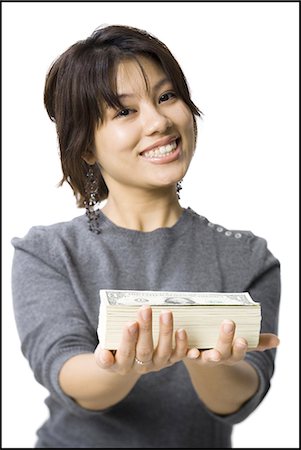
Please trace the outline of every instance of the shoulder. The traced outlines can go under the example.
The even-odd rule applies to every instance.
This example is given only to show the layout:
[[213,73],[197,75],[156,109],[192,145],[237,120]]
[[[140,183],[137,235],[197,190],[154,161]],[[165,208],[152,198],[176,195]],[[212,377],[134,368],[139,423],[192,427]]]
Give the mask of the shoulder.
[[189,207],[188,211],[193,218],[197,226],[202,233],[209,237],[217,241],[221,245],[228,245],[233,243],[238,243],[241,245],[251,245],[254,243],[254,239],[258,239],[264,243],[264,239],[254,235],[253,231],[238,229],[233,229],[229,228],[224,225],[218,224],[197,213]]
[[15,250],[22,250],[37,256],[43,259],[44,256],[48,258],[50,257],[56,259],[61,248],[68,246],[68,242],[74,243],[79,240],[83,232],[85,232],[86,219],[84,215],[81,215],[69,221],[67,221],[49,225],[39,225],[31,227],[24,237],[14,237],[11,242]]
[[225,260],[225,262],[245,265],[250,264],[253,266],[264,264],[277,264],[278,260],[273,256],[268,247],[268,243],[266,238],[256,235],[251,230],[234,229],[207,219],[207,217],[200,215],[189,208],[190,213],[193,217],[201,239],[208,243],[217,254],[220,260]]

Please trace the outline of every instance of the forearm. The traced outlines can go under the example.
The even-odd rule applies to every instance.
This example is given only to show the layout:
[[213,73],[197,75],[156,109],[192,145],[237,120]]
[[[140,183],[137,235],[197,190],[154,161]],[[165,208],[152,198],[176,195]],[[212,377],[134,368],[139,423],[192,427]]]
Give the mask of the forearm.
[[186,367],[190,375],[192,383],[198,395],[210,410],[218,414],[230,414],[236,411],[249,399],[254,395],[258,388],[259,384],[259,378],[257,372],[250,364],[245,361],[241,361],[234,365],[218,365],[210,367],[198,365],[195,361],[186,359],[185,362]]
[[123,375],[117,374],[101,368],[96,363],[94,353],[90,354],[81,354],[71,358],[64,364],[60,372],[59,377],[60,385],[65,394],[71,397],[81,406],[88,409],[99,410],[112,406],[122,400],[130,391],[141,375],[130,373]]

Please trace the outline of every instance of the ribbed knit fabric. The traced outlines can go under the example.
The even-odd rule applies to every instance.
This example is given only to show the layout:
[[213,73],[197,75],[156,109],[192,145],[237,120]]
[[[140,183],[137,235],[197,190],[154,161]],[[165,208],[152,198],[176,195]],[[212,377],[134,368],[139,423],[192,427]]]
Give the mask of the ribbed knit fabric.
[[89,231],[86,216],[80,216],[68,222],[47,226],[33,227],[24,238],[14,238],[12,242],[15,248],[12,275],[13,298],[16,321],[24,355],[28,360],[36,378],[50,392],[46,402],[50,413],[49,418],[38,431],[37,448],[230,448],[232,427],[254,411],[268,391],[274,368],[275,350],[263,352],[248,352],[246,359],[257,369],[260,379],[260,389],[236,414],[220,416],[209,411],[195,392],[184,364],[180,362],[168,368],[142,376],[129,394],[118,404],[102,411],[90,411],[81,407],[62,392],[58,382],[58,374],[64,362],[74,355],[94,351],[98,343],[97,334],[100,289],[115,289],[236,292],[249,291],[254,300],[261,303],[263,317],[262,332],[277,332],[280,291],[280,263],[268,249],[266,241],[247,231],[231,230],[212,223],[188,207],[173,227],[144,232],[128,229],[115,225],[101,211],[100,220],[101,233],[97,235]]

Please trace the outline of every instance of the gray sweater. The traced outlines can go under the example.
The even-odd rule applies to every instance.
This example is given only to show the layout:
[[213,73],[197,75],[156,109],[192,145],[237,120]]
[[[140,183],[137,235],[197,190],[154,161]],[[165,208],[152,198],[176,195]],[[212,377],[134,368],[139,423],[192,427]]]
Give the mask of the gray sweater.
[[28,360],[35,377],[50,392],[46,402],[51,414],[38,431],[37,448],[231,448],[231,434],[233,425],[245,419],[261,402],[269,388],[274,368],[275,350],[248,353],[246,359],[257,369],[260,379],[259,391],[235,413],[223,416],[212,413],[203,403],[194,390],[187,371],[182,361],[161,371],[143,375],[125,399],[105,410],[91,411],[82,408],[62,392],[58,382],[58,374],[64,362],[74,355],[94,351],[98,343],[97,334],[100,289],[172,290],[181,291],[219,291],[230,292],[249,291],[254,300],[261,303],[263,318],[261,331],[277,333],[277,327],[280,292],[280,263],[269,251],[265,240],[247,231],[232,231],[211,223],[188,207],[174,226],[147,232],[132,230],[117,226],[101,212],[100,218],[101,234],[97,235],[89,231],[86,216],[82,215],[66,223],[33,227],[24,238],[14,238],[12,242],[15,248],[12,275],[14,310],[23,353]]

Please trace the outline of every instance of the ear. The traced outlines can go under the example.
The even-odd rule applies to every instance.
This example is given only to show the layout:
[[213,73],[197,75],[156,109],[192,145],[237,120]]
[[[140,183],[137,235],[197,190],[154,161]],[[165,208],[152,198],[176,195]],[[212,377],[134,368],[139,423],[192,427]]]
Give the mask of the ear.
[[95,164],[97,160],[93,152],[89,150],[88,152],[83,155],[82,154],[82,158],[87,164],[91,165],[93,165]]

